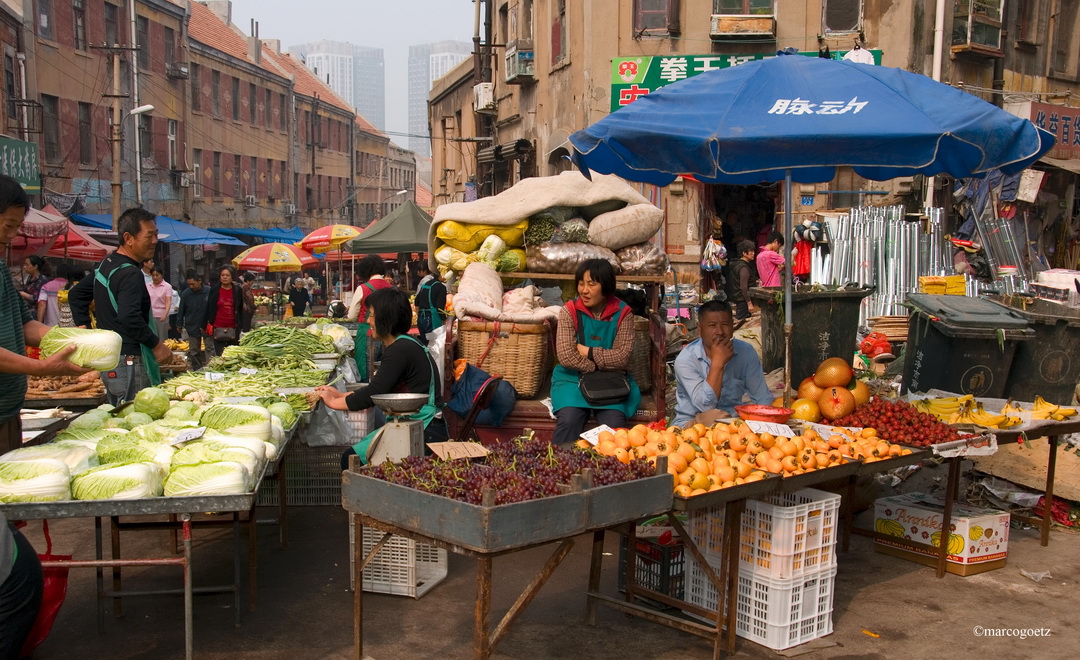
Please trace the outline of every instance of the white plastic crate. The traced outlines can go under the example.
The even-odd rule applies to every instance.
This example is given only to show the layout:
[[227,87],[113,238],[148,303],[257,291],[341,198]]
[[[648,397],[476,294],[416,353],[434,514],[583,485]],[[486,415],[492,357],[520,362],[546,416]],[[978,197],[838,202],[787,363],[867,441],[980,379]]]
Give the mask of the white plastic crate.
[[374,416],[374,408],[370,408],[358,411],[349,411],[345,412],[346,423],[350,432],[351,444],[357,443],[373,430]]
[[[812,489],[804,489],[793,493],[777,493],[760,500],[748,500],[740,522],[740,568],[775,578],[790,578],[810,574],[836,565],[835,549],[837,520],[841,496]],[[686,527],[688,534],[714,567],[719,567],[724,537],[724,506],[698,509],[689,513]]]
[[[833,594],[837,569],[833,567],[822,571],[793,579],[778,579],[744,570],[739,571],[737,592],[736,635],[775,650],[783,650],[832,633]],[[687,557],[686,602],[717,612],[717,592],[698,563],[691,557]],[[720,609],[726,614],[726,606]]]
[[[392,536],[364,569],[362,586],[364,591],[420,598],[447,576],[448,568],[447,551],[398,536]],[[383,532],[369,527],[363,527],[363,555],[367,555],[383,536]],[[350,586],[355,582],[355,565],[352,560],[356,541],[353,521],[350,515]]]
[[794,578],[836,566],[835,550],[837,521],[842,496],[812,489],[803,489],[792,493],[775,493],[761,500],[749,500],[741,518],[740,567],[752,569],[755,573],[777,578]]

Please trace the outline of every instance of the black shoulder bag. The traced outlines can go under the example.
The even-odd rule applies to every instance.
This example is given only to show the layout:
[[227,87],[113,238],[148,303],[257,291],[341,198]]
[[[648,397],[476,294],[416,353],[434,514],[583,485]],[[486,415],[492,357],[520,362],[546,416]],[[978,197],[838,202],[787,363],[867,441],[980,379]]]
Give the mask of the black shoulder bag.
[[[627,399],[630,393],[630,384],[625,371],[606,371],[596,370],[592,372],[580,372],[579,377],[579,387],[582,395],[588,404],[595,406],[605,406],[619,403]],[[583,325],[582,319],[579,318],[577,328],[578,341],[584,346]]]

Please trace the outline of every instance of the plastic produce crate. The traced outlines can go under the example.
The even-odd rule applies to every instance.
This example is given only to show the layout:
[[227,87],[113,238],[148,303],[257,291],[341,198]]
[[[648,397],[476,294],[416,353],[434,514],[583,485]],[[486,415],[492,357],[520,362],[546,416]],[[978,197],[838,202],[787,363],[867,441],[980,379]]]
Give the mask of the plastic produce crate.
[[[313,447],[294,441],[288,446],[283,478],[287,479],[288,499],[289,506],[341,506],[341,455],[348,448],[344,446],[333,446]],[[257,503],[261,506],[277,506],[279,502],[279,492],[278,487],[265,480],[260,488]]]
[[[682,543],[662,544],[653,539],[645,538],[636,538],[637,551],[635,581],[637,585],[682,600],[684,593],[685,555]],[[617,587],[620,592],[625,592],[626,576],[627,537],[621,535],[617,579]]]
[[[740,521],[740,569],[776,578],[792,578],[836,566],[835,549],[837,522],[841,496],[813,489],[803,489],[792,493],[776,493],[759,500],[748,500]],[[688,533],[715,569],[719,567],[724,535],[724,506],[698,509],[689,513],[686,528]]]
[[[836,571],[835,567],[797,578],[777,579],[740,569],[738,579],[737,594],[736,635],[775,650],[783,650],[831,634],[833,630],[832,613]],[[717,611],[717,591],[692,556],[687,563],[687,602],[713,611]]]
[[[392,536],[365,568],[362,583],[364,591],[420,598],[447,576],[448,568],[447,551],[398,536]],[[362,544],[365,557],[383,536],[383,532],[364,526]],[[355,580],[355,565],[352,561],[356,539],[354,522],[350,516],[350,587]]]
[[358,443],[374,429],[374,408],[357,411],[349,411],[345,412],[346,423],[349,430],[352,444]]

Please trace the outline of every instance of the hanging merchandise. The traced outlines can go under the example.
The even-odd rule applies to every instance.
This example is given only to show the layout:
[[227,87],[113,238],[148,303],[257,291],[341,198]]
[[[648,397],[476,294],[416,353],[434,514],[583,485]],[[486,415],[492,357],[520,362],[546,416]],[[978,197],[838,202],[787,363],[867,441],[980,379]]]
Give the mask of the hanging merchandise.
[[725,267],[727,258],[727,252],[726,248],[721,241],[711,238],[707,240],[703,253],[701,265],[702,270],[709,271],[720,271]]

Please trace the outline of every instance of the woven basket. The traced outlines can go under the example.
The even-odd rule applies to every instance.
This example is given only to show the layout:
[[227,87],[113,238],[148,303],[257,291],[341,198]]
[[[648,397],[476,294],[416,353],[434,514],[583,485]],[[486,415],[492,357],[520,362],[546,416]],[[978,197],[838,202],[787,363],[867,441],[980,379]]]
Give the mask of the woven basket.
[[634,339],[631,362],[631,373],[642,394],[652,391],[651,349],[649,331],[650,320],[642,317],[634,317]]
[[531,398],[537,394],[549,370],[549,327],[544,324],[478,322],[462,321],[458,326],[457,356],[493,375],[501,376],[513,385],[521,398]]

